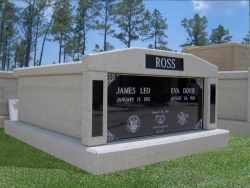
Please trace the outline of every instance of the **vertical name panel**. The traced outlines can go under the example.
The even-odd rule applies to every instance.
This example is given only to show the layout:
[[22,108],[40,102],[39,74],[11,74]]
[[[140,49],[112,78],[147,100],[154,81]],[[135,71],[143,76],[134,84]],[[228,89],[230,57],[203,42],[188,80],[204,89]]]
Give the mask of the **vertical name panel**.
[[103,136],[103,81],[99,80],[93,80],[92,99],[92,137]]
[[215,123],[215,117],[216,101],[216,85],[214,84],[210,84],[210,123]]

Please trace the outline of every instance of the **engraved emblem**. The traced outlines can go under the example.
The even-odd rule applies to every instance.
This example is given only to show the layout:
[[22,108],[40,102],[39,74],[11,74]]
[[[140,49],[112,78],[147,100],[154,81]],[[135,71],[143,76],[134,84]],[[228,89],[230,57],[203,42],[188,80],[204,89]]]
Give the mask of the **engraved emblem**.
[[188,114],[186,114],[183,112],[181,112],[178,116],[179,119],[178,122],[179,123],[183,126],[184,124],[188,122],[187,117],[188,119]]
[[203,78],[196,78],[196,82],[201,89],[203,89]]
[[165,115],[157,115],[156,118],[156,122],[159,124],[163,124],[165,121]]
[[107,77],[107,86],[108,86],[113,82],[115,81],[116,77],[120,76],[118,75],[112,74],[108,74]]
[[125,126],[127,126],[127,130],[132,133],[136,133],[139,129],[141,124],[140,118],[138,116],[134,115],[133,115],[129,117],[127,121],[127,125]]
[[196,125],[194,129],[195,130],[201,130],[202,128],[202,119],[200,119],[198,123]]
[[107,140],[108,142],[113,141],[117,140],[116,139],[114,134],[112,134],[108,129],[107,132]]

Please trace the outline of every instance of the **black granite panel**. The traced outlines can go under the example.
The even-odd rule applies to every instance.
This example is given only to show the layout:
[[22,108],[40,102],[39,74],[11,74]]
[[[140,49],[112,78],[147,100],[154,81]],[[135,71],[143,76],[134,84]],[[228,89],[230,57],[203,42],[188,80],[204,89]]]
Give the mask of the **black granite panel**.
[[93,84],[92,103],[92,137],[103,136],[103,81],[95,80],[93,80]]
[[180,131],[202,129],[203,109],[203,78],[188,78],[166,77],[139,76],[125,75],[119,75],[109,74],[108,79],[108,141],[113,141],[121,139],[174,132]]
[[215,84],[211,84],[210,87],[210,123],[215,123],[215,114],[216,98],[216,86]]
[[170,57],[160,56],[150,55],[146,54],[146,69],[155,69],[170,70],[183,71],[183,58]]

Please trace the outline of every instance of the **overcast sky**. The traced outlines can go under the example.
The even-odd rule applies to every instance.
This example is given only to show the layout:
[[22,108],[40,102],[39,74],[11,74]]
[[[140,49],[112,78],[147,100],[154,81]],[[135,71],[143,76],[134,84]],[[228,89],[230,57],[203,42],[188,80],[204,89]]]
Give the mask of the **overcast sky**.
[[[182,48],[178,46],[185,43],[188,36],[183,26],[181,26],[181,20],[185,18],[189,19],[193,18],[196,12],[202,16],[206,16],[208,20],[208,25],[207,30],[209,37],[214,29],[221,25],[226,29],[228,29],[230,33],[233,37],[231,42],[236,42],[241,43],[249,30],[249,1],[245,0],[243,1],[239,0],[231,1],[194,1],[190,0],[182,1],[154,0],[156,1],[144,1],[146,10],[147,8],[152,13],[155,8],[158,9],[167,20],[168,28],[166,31],[168,38],[168,47],[177,51],[181,52]],[[51,64],[53,61],[57,62],[58,58],[58,43],[46,43],[43,60],[43,65],[47,64]],[[103,36],[98,34],[98,31],[94,32],[89,32],[87,36],[88,41],[86,54],[90,54],[94,48],[96,44],[103,45]],[[115,49],[119,49],[126,48],[126,46],[116,39],[108,36],[108,42],[115,46]],[[142,47],[147,48],[149,42],[135,41],[137,42],[132,42],[131,47]],[[14,1],[20,5],[21,5],[23,1]],[[77,1],[75,0],[70,1],[75,5]]]

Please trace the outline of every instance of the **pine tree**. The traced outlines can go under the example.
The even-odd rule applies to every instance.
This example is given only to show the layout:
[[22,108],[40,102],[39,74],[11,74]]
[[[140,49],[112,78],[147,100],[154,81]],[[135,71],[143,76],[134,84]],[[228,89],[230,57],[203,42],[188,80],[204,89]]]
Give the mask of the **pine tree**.
[[61,57],[63,54],[63,61],[65,62],[67,54],[67,52],[65,49],[65,48],[68,44],[67,42],[72,32],[72,20],[73,18],[71,12],[72,14],[73,9],[70,3],[70,0],[59,0],[54,2],[55,9],[54,18],[51,28],[51,32],[54,37],[54,40],[52,41],[57,41],[59,44],[59,58],[58,62],[61,63]]
[[4,70],[8,70],[13,57],[13,50],[12,46],[14,41],[16,40],[15,36],[17,36],[18,32],[15,26],[16,22],[17,22],[16,9],[16,8],[13,3],[6,0],[0,2],[1,18],[0,37],[0,58],[2,66],[1,68],[4,72]]
[[0,5],[1,20],[0,31],[0,53],[1,63],[3,60],[2,56],[3,57],[2,51],[3,41],[4,41],[3,38],[4,27],[5,23],[5,19],[6,15],[5,16],[6,12],[5,6],[7,2],[8,1],[4,1],[2,2],[1,0]]
[[75,18],[76,26],[74,30],[75,35],[77,36],[78,44],[79,49],[76,49],[76,52],[78,52],[78,59],[80,59],[80,54],[83,55],[85,54],[87,41],[87,33],[91,30],[93,29],[93,21],[98,12],[93,9],[93,4],[97,3],[96,2],[95,0],[78,0],[78,6],[76,10],[76,16]]
[[[50,7],[51,9],[51,1],[49,0],[37,0],[35,6],[36,13],[34,21],[34,49],[33,64],[34,66],[39,65],[41,65],[41,56],[38,61],[37,57],[37,52],[38,38],[39,38],[46,35],[48,26],[50,23],[50,21],[46,12]],[[44,42],[42,44],[42,49],[43,51]],[[42,55],[42,52],[39,54]]]
[[250,45],[250,30],[244,39],[243,37],[243,41],[242,44]]
[[42,36],[44,36],[44,28],[47,22],[46,11],[50,6],[50,0],[25,0],[26,4],[27,2],[27,7],[22,10],[19,15],[19,24],[25,40],[26,40],[26,47],[25,64],[22,66],[28,67],[31,59],[32,59],[32,57],[31,56],[33,52],[33,65],[35,66],[37,61],[37,51],[38,39]]
[[122,32],[116,33],[115,32],[114,37],[118,39],[129,48],[131,47],[131,42],[139,40],[140,36],[140,32],[141,32],[143,28],[143,24],[145,16],[145,5],[144,5],[142,0],[122,0],[124,1],[118,3],[117,6],[116,11],[117,15],[116,22],[121,31]]
[[29,63],[31,58],[30,53],[34,50],[34,46],[31,46],[35,43],[33,43],[34,35],[34,30],[35,16],[36,12],[35,7],[36,0],[26,0],[25,2],[29,5],[24,9],[23,10],[20,15],[20,20],[23,33],[23,34],[25,37],[26,42],[26,46],[25,53],[26,53],[25,58],[25,62],[22,66],[29,67]]
[[212,30],[212,35],[210,37],[210,43],[213,44],[218,44],[231,42],[232,36],[229,35],[229,30],[225,29],[224,28],[222,25],[219,25],[218,28]]
[[19,41],[14,42],[13,46],[14,54],[14,64],[13,68],[19,67],[23,67],[25,63],[26,55],[26,51],[25,51],[27,43],[26,45],[26,41],[27,42],[25,39],[21,38]]
[[[145,28],[142,33],[144,36],[143,41],[153,41],[153,43],[149,45],[149,48],[152,49],[161,49],[162,51],[167,44],[167,39],[166,41],[167,35],[166,36],[165,31],[168,27],[168,25],[166,23],[166,18],[163,18],[162,14],[158,11],[160,10],[155,9],[151,16],[147,10],[147,14],[146,12],[148,22],[145,25],[144,23],[144,28]],[[168,49],[166,48],[165,49]]]
[[99,48],[101,47],[97,44],[95,44],[95,48],[91,51],[94,53],[108,51],[114,50],[115,48],[113,45],[107,42],[106,45],[106,49],[105,51],[103,46],[103,48]]
[[52,40],[47,38],[50,33],[51,35],[51,27],[54,20],[56,10],[56,6],[55,8],[52,3],[49,0],[48,4],[48,8],[49,8],[53,7],[54,9],[52,15],[49,16],[51,16],[50,19],[46,19],[46,21],[44,22],[42,30],[43,34],[42,47],[41,45],[40,57],[38,62],[38,66],[40,66],[42,62],[43,52],[45,44],[46,41],[50,41]]
[[95,6],[96,9],[98,14],[98,18],[95,22],[95,28],[102,31],[101,35],[102,34],[104,38],[103,45],[103,51],[107,51],[109,50],[107,44],[111,45],[107,42],[107,37],[108,35],[112,35],[114,34],[114,30],[112,30],[112,26],[115,22],[115,0],[108,0],[104,1],[102,0],[98,0]]
[[207,34],[206,29],[208,21],[206,17],[205,16],[201,17],[200,18],[199,14],[195,14],[194,17],[195,18],[189,19],[185,18],[181,21],[182,25],[186,30],[186,31],[188,34],[187,42],[179,46],[181,46],[181,47],[185,46],[189,46],[193,45],[198,46],[204,46],[208,44]]

